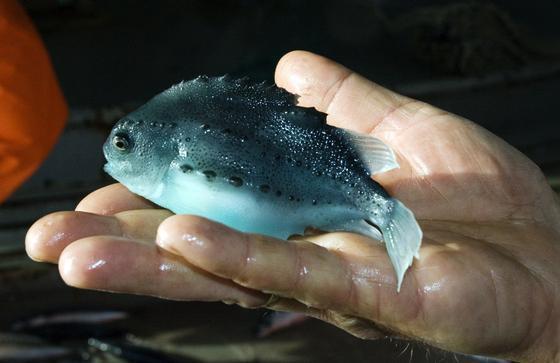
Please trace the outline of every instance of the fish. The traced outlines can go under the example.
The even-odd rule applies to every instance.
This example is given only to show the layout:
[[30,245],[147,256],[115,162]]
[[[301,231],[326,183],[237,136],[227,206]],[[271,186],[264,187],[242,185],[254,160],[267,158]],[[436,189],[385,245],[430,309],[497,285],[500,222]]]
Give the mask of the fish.
[[40,338],[30,335],[4,332],[0,332],[0,362],[41,362],[52,361],[77,355],[75,349],[62,346],[53,345]]
[[18,347],[6,346],[8,347],[0,346],[0,362],[13,362],[11,363],[20,362],[47,362],[51,361],[72,355],[73,351],[69,348],[54,346],[24,346]]
[[275,86],[245,78],[199,76],[193,80],[181,82],[157,95],[136,110],[117,121],[103,146],[106,172],[133,192],[177,214],[191,214],[205,217],[241,231],[285,239],[304,232],[308,226],[324,231],[347,231],[361,234],[384,242],[397,278],[397,291],[399,291],[406,271],[418,257],[423,234],[412,211],[388,193],[372,176],[399,167],[394,152],[378,138],[326,124],[326,115],[314,109],[297,107],[297,96]]
[[193,358],[181,357],[162,351],[132,343],[125,339],[117,340],[102,340],[95,338],[91,338],[87,340],[87,344],[91,349],[106,353],[106,360],[113,361],[111,358],[115,358],[119,361],[138,363],[194,363],[199,361]]
[[30,334],[42,337],[52,342],[59,342],[72,338],[89,337],[93,336],[98,337],[112,337],[124,334],[120,323],[129,317],[128,313],[124,311],[114,310],[64,310],[48,312],[17,320],[11,324],[11,331]]
[[71,310],[67,311],[61,311],[37,315],[17,321],[12,324],[12,330],[17,331],[34,328],[37,328],[49,325],[68,324],[103,324],[125,319],[129,316],[127,312],[115,310]]

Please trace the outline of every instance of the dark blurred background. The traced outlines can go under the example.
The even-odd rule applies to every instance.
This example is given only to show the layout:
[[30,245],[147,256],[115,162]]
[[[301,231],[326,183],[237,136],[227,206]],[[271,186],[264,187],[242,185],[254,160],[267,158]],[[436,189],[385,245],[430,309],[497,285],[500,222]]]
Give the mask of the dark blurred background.
[[[172,84],[201,74],[214,75],[228,74],[272,81],[276,62],[286,51],[304,49],[323,54],[390,88],[474,120],[516,146],[542,167],[554,188],[560,185],[560,126],[557,113],[560,90],[560,7],[557,1],[542,1],[537,4],[524,1],[332,0],[189,0],[119,0],[24,0],[24,4],[45,41],[71,109],[69,123],[55,150],[41,168],[0,210],[0,331],[8,331],[14,321],[36,314],[81,309],[125,309],[130,318],[119,321],[119,329],[133,335],[137,344],[208,362],[307,362],[311,361],[404,362],[473,361],[467,358],[400,341],[363,342],[315,320],[265,339],[255,339],[252,330],[262,313],[214,304],[168,302],[155,299],[81,291],[63,286],[55,268],[29,261],[22,248],[25,231],[36,218],[53,211],[73,209],[78,200],[95,188],[112,182],[103,172],[102,144],[114,121]],[[60,340],[62,346],[82,347],[82,338]],[[107,353],[89,359],[98,359],[117,359]]]

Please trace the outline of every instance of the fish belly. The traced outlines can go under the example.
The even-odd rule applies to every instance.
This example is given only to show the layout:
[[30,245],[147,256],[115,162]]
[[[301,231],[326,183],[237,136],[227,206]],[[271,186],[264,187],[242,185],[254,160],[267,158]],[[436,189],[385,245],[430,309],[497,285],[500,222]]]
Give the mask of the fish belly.
[[334,204],[326,206],[302,205],[297,202],[286,202],[271,194],[264,195],[249,187],[235,187],[221,181],[208,182],[203,175],[195,173],[187,175],[175,172],[171,172],[162,186],[160,195],[149,198],[161,206],[168,209],[177,214],[191,214],[201,216],[221,223],[244,232],[263,234],[278,238],[285,239],[294,234],[302,234],[306,228],[311,226],[318,227],[331,225],[342,220],[354,219],[362,213],[351,206]]

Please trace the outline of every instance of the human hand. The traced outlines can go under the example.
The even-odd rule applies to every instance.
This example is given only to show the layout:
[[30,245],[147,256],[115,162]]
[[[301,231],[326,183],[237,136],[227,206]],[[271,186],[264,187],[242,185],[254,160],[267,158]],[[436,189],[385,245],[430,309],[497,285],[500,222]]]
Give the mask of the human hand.
[[556,264],[560,255],[560,209],[557,199],[538,168],[524,156],[500,139],[471,122],[428,105],[393,93],[324,58],[305,52],[294,52],[285,56],[277,66],[276,79],[279,86],[300,95],[300,105],[314,107],[328,114],[329,124],[373,135],[388,143],[397,155],[401,168],[375,177],[393,195],[414,211],[425,233],[420,257],[406,274],[400,294],[396,292],[396,278],[383,246],[365,237],[347,233],[336,233],[308,236],[287,242],[241,233],[204,219],[191,216],[174,216],[133,195],[120,185],[113,185],[93,193],[82,201],[75,212],[63,212],[44,217],[30,229],[26,243],[28,253],[35,259],[58,263],[62,277],[70,285],[84,288],[153,295],[171,299],[225,301],[249,307],[266,306],[272,309],[304,312],[332,323],[360,337],[373,338],[386,334],[410,337],[449,350],[503,357],[523,361],[543,362],[559,359],[560,333],[559,301],[560,271]]

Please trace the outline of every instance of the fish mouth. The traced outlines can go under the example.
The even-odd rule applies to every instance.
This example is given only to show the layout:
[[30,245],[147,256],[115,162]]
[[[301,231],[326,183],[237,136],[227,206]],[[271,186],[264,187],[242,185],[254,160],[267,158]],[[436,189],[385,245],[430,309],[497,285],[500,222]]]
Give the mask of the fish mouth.
[[108,162],[104,164],[103,169],[105,172],[111,176],[112,176],[110,163]]
[[104,164],[103,169],[107,174],[117,181],[121,183],[120,178],[118,178],[115,172],[113,165],[109,162],[108,162]]
[[102,149],[104,156],[107,161],[109,160],[109,150],[110,146],[109,145],[109,141],[110,137],[109,136],[103,145]]

